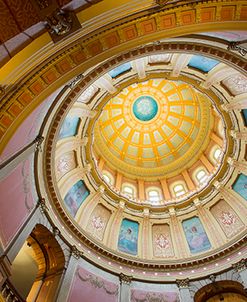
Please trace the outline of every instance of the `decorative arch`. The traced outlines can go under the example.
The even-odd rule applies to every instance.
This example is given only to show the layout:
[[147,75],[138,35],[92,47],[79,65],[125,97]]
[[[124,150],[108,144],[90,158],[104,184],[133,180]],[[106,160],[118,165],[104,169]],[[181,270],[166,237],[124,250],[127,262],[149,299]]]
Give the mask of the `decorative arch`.
[[242,284],[236,281],[223,280],[225,281],[221,281],[213,282],[204,286],[197,291],[194,297],[194,301],[197,302],[201,302],[226,301],[224,302],[237,301],[241,302],[243,301],[247,301],[247,295]]
[[[42,299],[49,301],[54,299],[62,276],[65,265],[65,257],[61,247],[55,238],[55,237],[45,226],[41,224],[37,224],[34,228],[29,236],[25,242],[21,250],[26,246],[30,248],[28,253],[36,263],[37,267],[37,272],[36,277],[29,292],[28,296],[28,300],[35,300]],[[15,280],[18,280],[18,273],[20,278],[24,271],[15,271],[13,277],[6,281],[6,283],[10,282],[9,286],[16,288]]]

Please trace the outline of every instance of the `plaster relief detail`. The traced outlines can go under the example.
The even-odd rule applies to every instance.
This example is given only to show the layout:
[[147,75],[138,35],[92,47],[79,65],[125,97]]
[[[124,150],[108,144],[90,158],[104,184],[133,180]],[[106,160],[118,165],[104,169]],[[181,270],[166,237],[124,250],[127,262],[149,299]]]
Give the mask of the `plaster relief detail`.
[[236,74],[229,77],[225,80],[224,79],[223,83],[234,95],[242,94],[247,92],[247,80],[246,76],[243,75],[239,73],[240,74]]
[[157,225],[153,225],[152,230],[153,249],[153,253],[155,257],[163,258],[168,257],[172,257],[174,256],[174,252],[171,238],[170,229],[169,225],[165,224],[159,224],[161,225],[155,224]]
[[111,215],[111,212],[102,205],[100,204],[98,204],[90,216],[88,223],[86,228],[88,232],[98,239],[101,240],[103,240],[104,234],[106,227]]
[[75,157],[74,156],[74,152],[71,152],[64,154],[57,159],[56,164],[57,179],[59,180],[60,178],[68,172],[76,167]]
[[211,208],[211,212],[212,214],[218,222],[220,226],[224,232],[227,237],[230,238],[237,234],[244,228],[244,224],[243,223],[232,208],[223,200],[221,200],[215,205]]
[[173,292],[149,292],[142,290],[132,289],[131,292],[131,302],[179,302],[180,300],[177,293]]

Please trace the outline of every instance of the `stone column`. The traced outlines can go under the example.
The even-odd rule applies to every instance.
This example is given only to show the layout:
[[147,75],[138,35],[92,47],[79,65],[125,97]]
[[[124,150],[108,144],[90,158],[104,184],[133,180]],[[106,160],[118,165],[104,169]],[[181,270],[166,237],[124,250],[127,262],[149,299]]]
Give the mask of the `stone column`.
[[223,187],[223,185],[217,181],[214,184],[215,187],[221,195],[224,200],[236,211],[244,222],[247,216],[247,209],[245,203],[247,202],[242,202],[241,199],[242,197],[238,196],[240,197],[235,196],[233,190],[225,187]]
[[122,219],[125,206],[125,202],[122,200],[119,201],[119,206],[114,216],[111,224],[112,226],[112,231],[109,235],[108,240],[108,246],[114,249],[118,248],[117,247],[118,239],[120,224]]
[[177,254],[175,255],[179,258],[185,258],[188,256],[184,245],[184,241],[181,234],[183,231],[181,226],[180,228],[180,223],[176,215],[176,212],[174,208],[170,208],[169,211],[171,222],[171,229],[173,236],[172,236],[174,239],[174,250]]
[[152,246],[149,241],[150,241],[149,230],[150,225],[149,214],[149,210],[148,208],[144,208],[143,213],[142,234],[142,255],[144,259],[147,259],[149,255],[149,250],[150,246]]
[[189,279],[187,278],[188,279],[176,280],[179,289],[181,300],[183,302],[193,302],[193,298],[191,296],[189,289]]
[[7,256],[5,255],[0,257],[0,291],[2,287],[2,286],[7,278],[10,277],[11,273],[11,264]]
[[33,153],[36,151],[42,150],[41,149],[41,145],[44,139],[43,137],[39,136],[35,139],[35,140],[12,156],[10,158],[0,165],[0,181],[4,179],[6,177],[22,162],[26,159]]
[[193,201],[197,209],[197,211],[199,215],[199,217],[206,231],[206,233],[211,235],[211,242],[214,247],[220,246],[224,244],[224,241],[221,234],[217,231],[216,231],[218,228],[218,224],[211,218],[209,214],[203,206],[201,202],[198,198],[197,198],[193,200]]
[[161,179],[160,182],[162,187],[163,193],[163,197],[164,195],[165,200],[169,200],[172,199],[171,196],[168,185],[166,179]]
[[193,190],[195,189],[195,185],[190,177],[190,176],[187,170],[184,170],[182,173],[183,176],[187,186],[189,189],[189,190]]
[[234,130],[233,129],[230,133],[233,138],[242,140],[246,142],[247,142],[247,131],[241,131],[241,132]]
[[100,186],[97,191],[96,191],[88,196],[86,200],[79,209],[77,214],[76,215],[75,219],[82,228],[86,228],[87,223],[92,211],[97,204],[99,200],[102,196],[104,194],[104,190],[105,190],[104,186]]
[[208,172],[212,172],[214,169],[214,167],[208,159],[203,153],[200,158],[201,161],[206,168],[207,168]]
[[233,167],[238,170],[238,171],[243,173],[247,175],[247,162],[245,161],[239,161],[232,159],[234,158],[228,157],[227,161],[229,165]]
[[28,237],[36,225],[37,224],[44,220],[48,222],[45,213],[47,210],[46,204],[44,199],[40,199],[42,200],[39,200],[36,208],[31,214],[20,230],[18,232],[10,245],[5,253],[6,253],[11,262],[13,262],[13,261],[22,247],[25,241]]
[[132,278],[132,276],[130,276],[126,275],[122,273],[119,275],[120,283],[120,302],[129,302],[130,300],[130,286]]
[[71,284],[72,286],[73,277],[75,273],[78,264],[78,260],[83,256],[83,252],[79,251],[76,247],[77,246],[72,246],[71,249],[71,255],[69,259],[68,263],[65,267],[65,272],[63,277],[62,278],[59,288],[59,292],[57,297],[56,302],[62,302],[67,301],[69,295]]
[[231,102],[226,104],[223,104],[222,107],[225,111],[238,110],[245,109],[247,106],[247,102],[246,98],[240,95],[231,98]]
[[242,283],[246,291],[247,289],[247,260],[245,259],[241,259],[238,263],[234,264],[233,267],[234,268],[236,272],[238,272],[242,280]]

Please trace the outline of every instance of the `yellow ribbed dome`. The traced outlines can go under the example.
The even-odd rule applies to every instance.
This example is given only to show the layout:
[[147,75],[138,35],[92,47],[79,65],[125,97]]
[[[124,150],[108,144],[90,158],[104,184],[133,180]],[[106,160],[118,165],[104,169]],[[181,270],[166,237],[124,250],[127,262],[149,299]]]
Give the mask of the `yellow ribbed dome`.
[[[108,102],[105,106],[95,126],[95,139],[94,144],[97,151],[102,156],[111,164],[126,173],[131,173],[142,176],[146,173],[151,176],[168,173],[175,168],[174,163],[181,165],[181,159],[187,161],[192,159],[198,151],[198,147],[202,146],[203,142],[200,138],[200,132],[205,130],[205,125],[209,125],[210,115],[210,103],[206,96],[202,95],[189,84],[182,81],[174,81],[162,79],[151,79],[147,81],[133,84],[125,88]],[[205,108],[202,113],[202,106],[207,107]]]

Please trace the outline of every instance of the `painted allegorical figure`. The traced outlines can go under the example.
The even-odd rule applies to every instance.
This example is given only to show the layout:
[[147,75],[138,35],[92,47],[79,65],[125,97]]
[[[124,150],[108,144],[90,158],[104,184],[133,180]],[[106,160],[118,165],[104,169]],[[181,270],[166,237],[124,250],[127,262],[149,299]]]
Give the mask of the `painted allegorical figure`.
[[123,252],[135,255],[137,254],[137,250],[138,234],[139,224],[136,222],[127,219],[123,219],[121,226],[120,231],[118,242],[118,249]]

